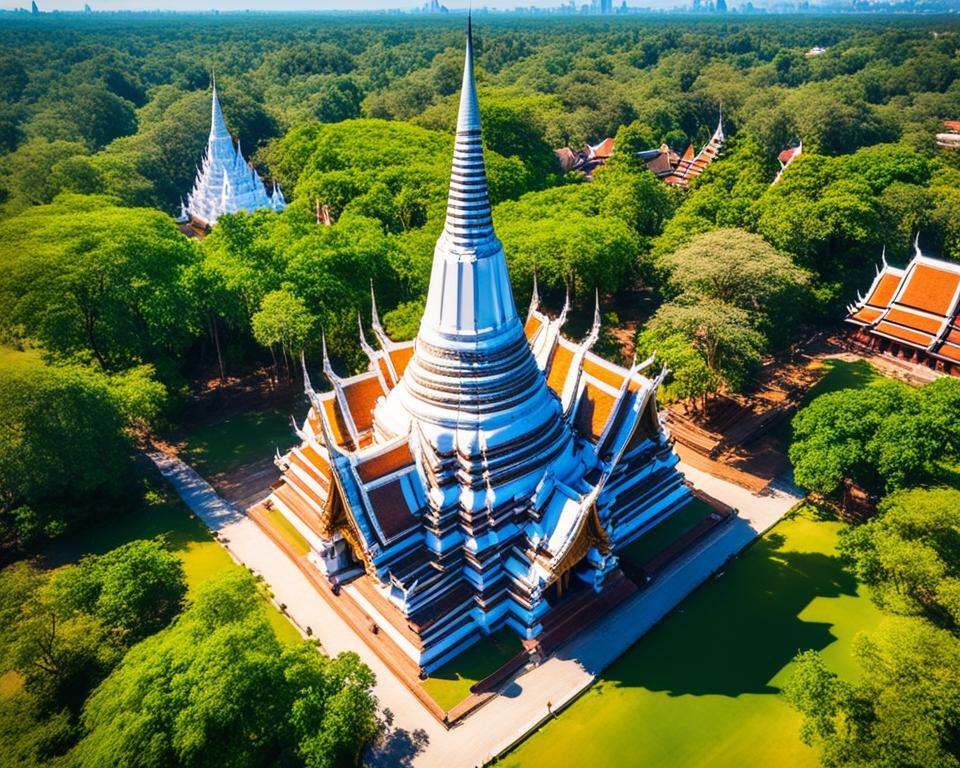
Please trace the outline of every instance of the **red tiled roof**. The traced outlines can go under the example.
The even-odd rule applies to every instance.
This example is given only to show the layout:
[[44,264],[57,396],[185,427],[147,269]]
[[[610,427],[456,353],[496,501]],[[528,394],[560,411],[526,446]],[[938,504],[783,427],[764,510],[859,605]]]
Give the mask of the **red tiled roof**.
[[357,471],[360,478],[364,483],[370,482],[378,478],[383,477],[401,468],[413,465],[414,460],[407,443],[403,443],[383,453],[367,459],[357,464]]
[[933,336],[931,335],[905,328],[885,322],[880,322],[874,330],[881,333],[922,348],[926,349],[933,340]]
[[887,307],[900,284],[901,280],[900,276],[889,273],[884,273],[880,279],[872,295],[868,298],[866,303],[873,306]]
[[946,315],[950,309],[950,305],[960,282],[960,274],[924,264],[916,264],[911,273],[906,287],[898,299],[898,303],[940,315]]
[[390,539],[414,525],[418,521],[409,508],[403,492],[401,479],[398,478],[367,492],[373,512],[385,536]]
[[373,420],[373,409],[378,398],[384,395],[383,389],[375,373],[369,373],[363,377],[348,384],[343,387],[344,395],[353,420],[358,432],[368,431],[372,426]]

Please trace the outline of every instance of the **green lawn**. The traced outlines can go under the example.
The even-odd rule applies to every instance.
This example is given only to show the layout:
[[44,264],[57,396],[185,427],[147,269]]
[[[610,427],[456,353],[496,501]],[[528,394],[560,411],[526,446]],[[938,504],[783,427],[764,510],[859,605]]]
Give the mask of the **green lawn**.
[[[206,526],[168,489],[157,486],[148,491],[142,508],[107,524],[72,534],[68,540],[53,543],[45,555],[52,566],[75,561],[85,554],[101,554],[135,539],[151,538],[162,535],[170,547],[182,559],[189,589],[191,593],[202,582],[227,569],[238,567],[219,543],[215,541]],[[268,618],[280,638],[291,643],[301,639],[298,632],[273,604],[266,601]]]
[[39,352],[35,350],[28,350],[22,351],[0,344],[0,369],[9,369],[26,365],[35,365],[41,363]]
[[264,516],[277,533],[301,556],[307,555],[310,551],[310,546],[307,541],[278,509],[275,508],[262,511]]
[[787,518],[727,567],[725,575],[707,583],[610,667],[585,695],[505,758],[501,765],[528,768],[643,766],[670,767],[816,766],[817,754],[798,739],[799,717],[782,699],[777,691],[790,674],[790,661],[799,650],[819,648],[830,667],[850,679],[855,673],[850,644],[859,631],[873,629],[882,617],[868,597],[858,593],[854,578],[843,571],[834,550],[841,523],[816,519],[808,510]]
[[700,498],[692,498],[690,502],[625,548],[619,555],[637,566],[642,566],[711,514],[715,510]]
[[[799,407],[803,407],[820,395],[845,389],[860,389],[884,378],[882,374],[868,362],[861,360],[851,362],[835,359],[828,359],[813,364],[820,365],[827,370],[822,378],[805,394]],[[784,453],[788,450],[791,439],[791,419],[784,419],[768,433],[775,446]]]
[[806,394],[802,404],[805,405],[817,396],[843,389],[854,388],[858,389],[883,379],[883,375],[867,361],[861,360],[851,362],[835,359],[828,359],[821,362],[827,373]]
[[298,399],[287,407],[274,407],[256,411],[238,413],[215,422],[205,424],[183,436],[187,447],[181,453],[181,458],[202,474],[207,476],[273,456],[276,448],[283,452],[297,440],[292,434],[290,419],[292,413],[299,421],[306,412],[306,406]]
[[521,651],[522,646],[520,639],[511,629],[504,628],[482,639],[438,670],[422,683],[423,687],[438,705],[448,711],[470,695],[470,687],[494,672]]

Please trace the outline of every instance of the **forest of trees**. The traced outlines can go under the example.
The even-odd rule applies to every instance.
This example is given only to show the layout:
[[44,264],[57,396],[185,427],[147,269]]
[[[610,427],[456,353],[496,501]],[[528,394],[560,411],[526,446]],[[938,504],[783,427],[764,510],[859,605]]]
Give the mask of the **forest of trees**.
[[[207,736],[242,726],[249,735],[230,764],[346,766],[377,730],[370,672],[356,660],[282,649],[249,599],[257,585],[240,580],[213,584],[189,600],[161,545],[148,542],[52,575],[21,559],[79,527],[115,519],[142,503],[135,447],[160,427],[175,425],[192,394],[263,368],[294,382],[301,354],[316,365],[323,332],[336,368],[353,373],[365,365],[356,319],[370,317],[372,282],[387,330],[398,339],[415,336],[444,211],[463,54],[463,18],[231,15],[4,16],[0,26],[0,349],[30,350],[30,363],[0,369],[0,556],[22,561],[1,573],[0,660],[26,680],[23,696],[0,708],[0,728],[10,761],[209,765]],[[661,396],[701,403],[718,391],[746,391],[761,360],[840,318],[881,258],[902,266],[918,233],[925,253],[960,260],[960,158],[934,144],[944,119],[960,118],[960,26],[948,17],[617,17],[569,20],[481,15],[473,26],[493,220],[504,246],[519,308],[528,302],[535,268],[547,308],[559,309],[568,291],[578,316],[590,316],[598,292],[609,330],[613,304],[634,313],[639,355],[655,352],[673,372]],[[846,540],[844,557],[897,619],[863,646],[864,678],[856,684],[835,680],[810,656],[789,695],[807,717],[806,736],[823,744],[826,765],[892,765],[886,752],[863,758],[883,729],[909,728],[917,743],[889,742],[889,750],[917,750],[916,765],[938,765],[956,744],[957,702],[931,740],[876,698],[899,674],[890,649],[906,644],[918,665],[957,670],[956,503],[948,490],[912,489],[913,482],[941,483],[944,460],[959,460],[960,397],[952,383],[915,390],[889,383],[866,391],[819,398],[796,418],[792,457],[799,482],[830,499],[848,482],[885,497],[879,517]],[[290,204],[286,211],[225,216],[203,240],[185,238],[172,219],[192,184],[209,129],[210,77],[215,69],[227,123],[266,181],[279,181]],[[270,706],[224,719],[197,704],[172,717],[206,681],[205,654],[235,653],[237,683],[273,692]],[[679,151],[706,142],[722,108],[727,139],[722,156],[686,191],[664,186],[633,154],[666,143]],[[591,180],[560,172],[552,149],[595,142],[615,136],[616,154]],[[137,558],[156,578],[141,596],[116,593],[116,575]],[[52,616],[62,623],[53,667],[28,643]],[[777,152],[801,140],[805,151],[776,186]],[[884,564],[891,546],[916,554],[916,567],[902,574]],[[921,542],[905,510],[921,509],[940,533]],[[329,205],[334,225],[316,223],[316,201]]]

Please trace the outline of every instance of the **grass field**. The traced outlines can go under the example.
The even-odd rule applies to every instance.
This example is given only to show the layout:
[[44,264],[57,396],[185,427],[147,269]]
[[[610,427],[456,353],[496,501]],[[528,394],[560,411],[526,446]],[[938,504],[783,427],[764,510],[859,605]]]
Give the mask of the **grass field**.
[[[835,359],[827,359],[813,363],[826,369],[826,373],[805,395],[800,405],[801,409],[818,396],[844,389],[860,389],[883,379],[883,375],[867,361],[859,360],[852,362]],[[789,447],[792,435],[790,418],[781,422],[768,434],[780,451],[786,452]]]
[[853,577],[843,571],[834,550],[841,523],[819,519],[808,509],[790,516],[729,565],[724,575],[703,586],[613,665],[585,695],[501,761],[503,766],[530,768],[651,766],[671,767],[816,766],[817,754],[798,739],[799,717],[780,697],[778,690],[790,673],[792,657],[801,649],[820,649],[829,666],[849,679],[855,675],[850,644],[859,631],[875,628],[881,615],[866,595],[859,594]]
[[274,508],[269,510],[263,510],[262,513],[264,517],[279,535],[301,556],[307,555],[310,551],[310,546],[307,541],[278,509]]
[[298,401],[285,408],[277,407],[234,414],[218,421],[205,424],[183,436],[186,445],[180,457],[203,475],[208,476],[260,460],[273,458],[275,447],[283,452],[296,441],[291,431],[290,417],[292,412],[299,420],[306,411],[306,406]]
[[[163,536],[168,545],[182,560],[190,592],[201,583],[226,569],[238,567],[219,543],[215,541],[206,526],[171,492],[159,486],[148,491],[143,507],[108,524],[72,534],[68,540],[54,542],[45,554],[50,565],[60,565],[75,561],[85,554],[101,554],[132,540]],[[277,634],[283,641],[292,643],[301,639],[299,633],[272,603],[267,602],[267,615]]]
[[434,673],[422,683],[423,687],[439,706],[448,711],[470,695],[470,687],[494,672],[521,651],[521,642],[516,633],[508,629],[502,629],[482,639]]
[[688,504],[667,518],[628,546],[619,554],[637,566],[642,566],[673,543],[714,511],[707,503],[694,497]]

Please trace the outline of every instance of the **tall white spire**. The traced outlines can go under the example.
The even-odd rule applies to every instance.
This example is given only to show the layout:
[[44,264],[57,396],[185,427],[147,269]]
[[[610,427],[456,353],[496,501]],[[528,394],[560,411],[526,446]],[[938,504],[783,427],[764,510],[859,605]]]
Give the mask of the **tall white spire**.
[[494,233],[485,175],[479,110],[473,67],[471,29],[468,25],[463,79],[445,226],[436,244],[426,305],[412,357],[399,384],[376,406],[375,420],[384,435],[406,435],[412,420],[442,456],[454,451],[459,457],[465,492],[462,505],[469,510],[483,503],[483,494],[472,493],[491,480],[496,487],[507,475],[518,479],[509,492],[531,492],[548,462],[573,462],[572,433],[533,356],[517,314],[502,245]]
[[472,25],[469,19],[462,86],[445,225],[436,246],[425,312],[421,326],[421,335],[432,343],[439,343],[441,338],[472,343],[477,335],[507,330],[518,320],[502,246],[494,234],[485,172],[479,107],[473,68]]
[[187,199],[186,212],[189,216],[209,226],[215,225],[219,216],[224,213],[234,213],[241,210],[249,212],[262,208],[270,208],[278,212],[287,206],[281,195],[270,195],[259,177],[248,165],[241,152],[239,143],[235,146],[223,116],[216,80],[212,75],[211,123],[206,150],[192,190]]

